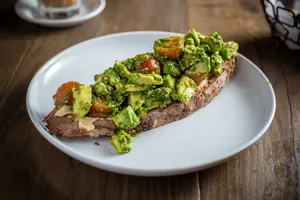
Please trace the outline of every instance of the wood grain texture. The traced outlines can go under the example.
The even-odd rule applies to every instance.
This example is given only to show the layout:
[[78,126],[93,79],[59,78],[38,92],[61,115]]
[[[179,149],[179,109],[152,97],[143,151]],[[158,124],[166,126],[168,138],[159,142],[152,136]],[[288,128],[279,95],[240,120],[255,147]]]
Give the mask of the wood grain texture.
[[[254,145],[225,164],[199,172],[199,176],[201,195],[201,199],[299,199],[300,194],[299,185],[299,162],[300,158],[299,154],[300,134],[299,126],[300,102],[300,91],[296,85],[300,85],[299,81],[300,63],[299,65],[300,53],[292,53],[277,45],[275,40],[269,38],[269,28],[264,18],[263,12],[259,1],[250,1],[244,0],[223,2],[216,0],[199,1],[193,0],[189,0],[189,16],[190,26],[207,34],[215,30],[219,31],[225,40],[234,40],[239,42],[240,46],[240,52],[257,64],[269,78],[275,90],[277,101],[277,108],[275,118],[268,132]],[[210,21],[209,25],[206,21]]]
[[[11,1],[4,1],[0,16],[5,19],[0,34],[0,56],[1,60],[0,71],[0,145],[0,199],[85,199],[150,200],[154,199],[163,200],[244,199],[300,199],[300,88],[300,54],[288,51],[279,45],[270,36],[269,28],[265,20],[259,0],[254,1],[242,0],[143,0],[108,0],[106,8],[103,13],[81,26],[65,29],[49,29],[36,26],[25,22],[17,18],[13,12]],[[260,67],[270,80],[275,90],[277,101],[277,111],[273,122],[269,130],[257,143],[224,164],[196,173],[170,177],[150,178],[128,176],[111,173],[90,167],[67,156],[48,143],[36,130],[30,121],[26,111],[25,102],[26,89],[32,77],[39,67],[55,54],[72,45],[87,39],[115,32],[141,30],[154,30],[184,32],[189,28],[195,28],[205,34],[215,31],[219,31],[225,40],[234,40],[240,43],[240,51]]]

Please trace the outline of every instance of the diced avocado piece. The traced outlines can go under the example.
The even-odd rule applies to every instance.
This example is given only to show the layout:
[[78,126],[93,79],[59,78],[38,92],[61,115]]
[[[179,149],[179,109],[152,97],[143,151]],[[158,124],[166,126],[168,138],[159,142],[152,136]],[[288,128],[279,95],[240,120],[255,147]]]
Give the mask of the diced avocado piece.
[[140,85],[161,85],[163,82],[162,76],[157,74],[148,74],[132,73],[129,78],[128,81],[130,83],[132,83]]
[[115,71],[111,68],[109,68],[109,69],[104,72],[104,73],[108,78],[109,84],[114,86],[115,85],[120,82],[120,78]]
[[86,86],[82,85],[77,88],[78,89],[73,90],[73,113],[78,117],[82,117],[86,115],[89,111],[90,108],[92,104],[92,90],[90,86]]
[[98,74],[97,73],[94,77],[94,81],[97,82],[104,82],[104,74],[102,73]]
[[232,41],[229,41],[224,43],[224,47],[219,51],[221,52],[219,52],[223,59],[226,60],[230,59],[238,50],[239,46],[238,44]]
[[148,109],[143,107],[141,107],[135,111],[138,117],[145,116],[146,116]]
[[210,63],[210,58],[207,56],[206,56],[202,58],[201,61],[197,63],[192,66],[185,72],[187,75],[191,75],[196,74],[206,73],[210,72],[211,68]]
[[113,69],[114,68],[110,68],[104,71],[104,72],[100,74],[96,74],[94,77],[95,82],[100,82],[109,83],[109,84],[114,86],[115,85],[120,82],[120,78]]
[[223,47],[224,43],[222,39],[222,38],[219,33],[215,32],[214,32],[209,36],[208,36],[201,40],[202,43],[209,45],[210,49],[209,48],[209,52],[214,53],[218,51]]
[[188,38],[192,38],[194,43],[196,46],[200,45],[200,40],[198,36],[198,33],[193,29],[192,29],[188,31],[184,37],[185,39]]
[[124,84],[124,89],[126,92],[130,92],[143,91],[150,89],[152,87],[147,86],[143,86],[132,84],[126,84],[125,86]]
[[179,71],[179,66],[176,62],[168,60],[169,61],[164,62],[163,65],[163,74],[169,74],[174,77],[175,77],[181,74],[180,69]]
[[94,93],[99,96],[109,94],[109,93],[106,86],[103,82],[98,82],[92,86],[92,89]]
[[173,89],[175,86],[176,79],[174,78],[170,75],[166,75],[164,76],[163,77],[163,86],[168,88]]
[[210,52],[210,46],[206,44],[201,44],[200,47],[203,48],[205,52]]
[[140,120],[139,119],[136,115],[134,111],[131,106],[127,106],[113,117],[112,118],[118,128],[122,129],[127,130],[134,128],[139,124],[140,124]]
[[150,90],[145,98],[145,102],[142,106],[150,110],[151,109],[158,107],[162,108],[168,105],[171,101],[170,97],[171,89],[169,88],[163,87],[158,88],[153,90]]
[[176,86],[174,89],[173,88],[170,94],[171,99],[175,101],[178,100],[179,100],[177,88],[176,90]]
[[193,38],[192,37],[188,37],[186,38],[185,39],[185,45],[191,45],[196,46]]
[[225,42],[224,45],[225,48],[228,48],[232,49],[233,53],[236,53],[238,51],[239,47],[239,46],[236,42],[232,41],[228,41],[230,42]]
[[185,48],[184,54],[182,58],[179,62],[180,66],[180,70],[183,71],[201,60],[202,57],[206,55],[204,49],[200,47],[197,47],[193,45],[186,45]]
[[217,66],[213,68],[211,72],[213,76],[214,75],[217,76],[221,75],[222,71],[223,73],[223,68],[221,66]]
[[196,89],[196,85],[194,81],[186,76],[182,76],[178,81],[176,85],[177,94],[176,92],[174,96],[173,95],[173,99],[174,97],[178,100],[186,104],[187,103],[188,103],[191,98],[194,94]]
[[131,75],[130,71],[126,68],[126,66],[118,61],[116,61],[113,68],[114,70],[119,76],[123,78],[127,78]]
[[132,108],[134,111],[141,107],[142,105],[145,101],[145,100],[142,94],[140,93],[130,93],[128,97],[128,103]]
[[224,60],[227,60],[231,58],[234,54],[235,53],[231,50],[233,49],[228,48],[224,48],[224,46],[220,51],[219,53]]
[[216,53],[214,54],[210,57],[210,59],[211,67],[214,68],[218,66],[223,64],[224,62],[224,61],[221,56],[217,53]]
[[211,69],[211,74],[215,75],[216,76],[220,75],[221,74],[223,70],[223,66],[222,66],[224,62],[224,61],[220,55],[217,52],[210,57],[211,65],[212,71]]
[[113,110],[113,113],[111,114],[116,114],[119,110],[120,109],[120,105],[126,100],[126,96],[122,93],[119,92],[115,90],[113,91],[111,91],[109,95],[106,95],[107,100],[106,102],[107,106]]
[[131,71],[135,70],[136,66],[135,65],[135,59],[133,58],[129,58],[127,59],[121,63],[124,64],[129,71]]
[[116,85],[116,91],[122,93],[129,92],[133,92],[144,91],[152,88],[152,86],[146,85],[129,84],[120,84],[120,83]]
[[119,83],[115,85],[116,89],[116,91],[120,93],[124,93],[125,92],[124,88],[124,84],[120,83]]
[[111,144],[115,149],[118,154],[126,153],[130,152],[132,148],[131,145],[132,143],[131,136],[124,131],[123,130],[119,130],[118,132],[111,137],[110,142]]
[[205,38],[205,35],[201,33],[197,32],[199,40],[200,39],[201,40]]

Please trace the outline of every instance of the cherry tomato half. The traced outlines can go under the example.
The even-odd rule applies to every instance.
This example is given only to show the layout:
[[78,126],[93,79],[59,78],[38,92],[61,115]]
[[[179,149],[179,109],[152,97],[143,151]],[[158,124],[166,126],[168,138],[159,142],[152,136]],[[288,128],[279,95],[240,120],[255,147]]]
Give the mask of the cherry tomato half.
[[72,93],[73,88],[78,88],[81,84],[75,81],[71,81],[66,83],[65,83],[60,86],[57,90],[56,94],[55,95],[55,106],[70,105],[73,103],[73,91]]
[[184,41],[183,37],[179,36],[172,36],[172,37],[161,39],[156,42],[154,46],[155,51],[160,55],[167,58],[171,60],[176,60],[180,58],[183,54],[184,45]]
[[94,100],[93,100],[91,108],[91,111],[93,111],[97,113],[108,114],[112,112],[112,109],[107,106],[104,101],[99,98],[98,98]]
[[137,70],[146,69],[147,69],[146,73],[150,73],[155,72],[159,70],[160,70],[160,66],[158,61],[152,56],[151,56],[143,62],[138,66],[136,68]]

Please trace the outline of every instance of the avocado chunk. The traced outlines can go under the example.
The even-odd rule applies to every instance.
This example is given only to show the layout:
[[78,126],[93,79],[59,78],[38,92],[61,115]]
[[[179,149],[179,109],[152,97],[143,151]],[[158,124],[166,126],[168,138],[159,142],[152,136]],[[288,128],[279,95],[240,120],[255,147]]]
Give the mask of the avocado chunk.
[[140,124],[140,120],[139,119],[136,115],[134,111],[131,106],[127,106],[113,117],[112,118],[118,128],[122,129],[127,130],[134,128],[139,124]]
[[232,41],[228,42],[226,42],[224,43],[224,47],[219,51],[221,52],[219,52],[223,59],[226,60],[230,59],[237,51],[239,47],[238,48],[238,44]]
[[163,86],[168,88],[173,89],[175,86],[176,79],[174,78],[170,75],[166,75],[164,76],[163,77]]
[[200,47],[203,48],[205,52],[210,52],[210,46],[206,44],[201,44]]
[[152,86],[143,86],[135,84],[117,84],[116,87],[116,91],[121,93],[130,92],[144,91],[152,88],[150,87]]
[[115,149],[118,154],[126,153],[130,152],[132,148],[131,145],[132,143],[131,136],[124,131],[123,130],[119,130],[118,132],[111,137],[110,142],[110,143]]
[[180,69],[179,71],[179,66],[176,62],[168,60],[169,61],[164,62],[163,65],[163,74],[169,74],[174,77],[175,77],[181,74]]
[[82,85],[77,88],[78,89],[73,90],[73,113],[78,117],[82,117],[86,115],[88,113],[91,106],[92,98],[92,90],[90,86],[86,86]]
[[201,33],[197,32],[199,40],[200,39],[201,40],[205,38],[205,35]]
[[188,75],[192,75],[197,74],[206,73],[210,72],[211,68],[210,63],[210,58],[207,56],[206,56],[202,58],[200,62],[197,63],[192,66],[187,70],[186,71],[185,73]]
[[94,93],[99,96],[109,94],[108,90],[106,86],[103,82],[98,82],[92,86],[92,89]]
[[183,71],[201,60],[202,57],[206,55],[204,49],[200,47],[197,47],[193,45],[186,45],[185,48],[184,54],[182,58],[179,62],[180,66],[180,70]]
[[131,75],[130,71],[126,68],[126,66],[118,61],[116,61],[113,68],[117,75],[118,75],[123,78],[127,78]]
[[148,74],[132,73],[129,78],[128,81],[130,83],[132,83],[140,85],[161,85],[163,82],[162,76],[157,74]]
[[171,89],[169,88],[163,87],[162,87],[152,90],[149,91],[145,98],[145,102],[143,105],[143,107],[148,108],[146,109],[150,110],[157,107],[163,108],[168,105],[171,101],[170,97]]
[[220,75],[222,73],[223,69],[222,64],[223,66],[224,61],[220,55],[217,52],[210,57],[211,67],[212,68],[211,73],[216,76]]
[[222,48],[219,53],[220,53],[221,57],[225,60],[229,60],[234,54],[232,50],[233,49],[227,48]]
[[217,76],[221,75],[222,71],[223,73],[223,68],[221,66],[217,66],[213,68],[211,72],[212,72],[212,75]]
[[196,89],[196,85],[194,81],[186,76],[182,76],[178,81],[176,85],[176,90],[172,92],[171,97],[172,95],[172,99],[178,100],[186,104],[187,103],[188,103],[191,98],[194,94]]
[[200,45],[200,38],[199,40],[198,33],[193,29],[192,29],[188,31],[184,37],[185,39],[190,38],[194,41],[193,42],[196,46]]
[[145,100],[142,94],[140,93],[130,93],[128,97],[128,103],[132,108],[134,111],[141,107]]
[[138,108],[136,111],[135,111],[138,117],[145,116],[146,116],[148,109],[143,107]]
[[200,41],[205,44],[206,44],[210,47],[209,52],[214,53],[218,51],[223,47],[224,43],[222,39],[222,38],[219,33],[215,32],[214,31],[211,35],[206,37],[202,40]]
[[106,102],[107,106],[113,110],[113,114],[116,114],[119,110],[122,103],[126,100],[126,96],[122,93],[119,92],[115,90],[111,91],[110,90],[110,94],[105,96],[105,97],[107,101]]
[[143,91],[150,89],[152,87],[147,86],[143,86],[132,84],[127,84],[124,86],[124,90],[127,92],[130,92]]
[[239,47],[239,46],[236,42],[232,41],[228,41],[230,42],[225,42],[224,44],[224,48],[229,48],[234,52],[232,53],[236,53],[238,51]]
[[113,69],[114,68],[110,68],[104,71],[104,72],[100,74],[96,74],[94,77],[94,79],[96,83],[101,82],[108,83],[113,86],[114,86],[118,83],[120,82],[120,78],[117,74]]
[[211,67],[213,68],[217,66],[222,65],[224,62],[221,56],[217,53],[213,54],[210,58]]

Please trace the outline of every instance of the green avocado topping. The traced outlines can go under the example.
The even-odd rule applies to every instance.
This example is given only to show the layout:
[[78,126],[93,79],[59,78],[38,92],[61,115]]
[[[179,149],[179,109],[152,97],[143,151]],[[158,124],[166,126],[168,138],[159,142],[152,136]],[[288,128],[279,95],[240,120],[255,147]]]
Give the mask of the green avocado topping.
[[[112,137],[110,142],[118,153],[126,153],[131,151],[131,137],[129,133],[134,133],[136,128],[147,114],[150,110],[164,108],[174,101],[180,102],[187,104],[196,92],[196,85],[205,78],[213,76],[219,76],[224,70],[224,62],[235,56],[239,48],[238,44],[232,41],[224,42],[219,33],[215,32],[207,36],[200,33],[194,29],[190,29],[184,36],[179,35],[166,38],[161,38],[154,41],[153,52],[148,52],[120,61],[115,61],[110,68],[94,76],[95,83],[90,86],[81,85],[72,90],[73,93],[66,93],[66,95],[74,94],[65,98],[69,100],[73,97],[72,110],[75,116],[80,117],[89,116],[90,110],[104,114],[113,120],[118,130]],[[54,94],[53,98],[56,99]]]

